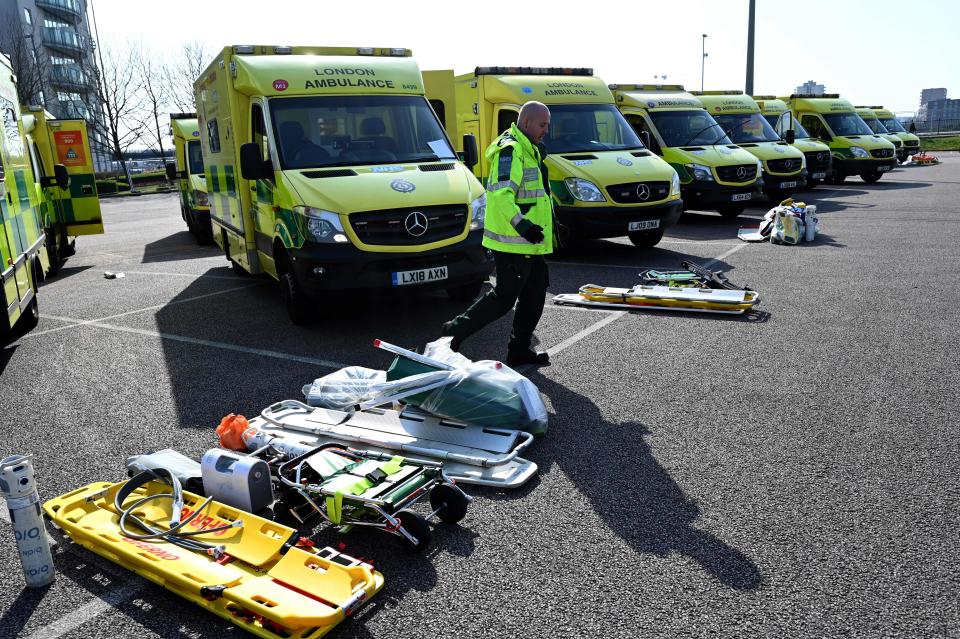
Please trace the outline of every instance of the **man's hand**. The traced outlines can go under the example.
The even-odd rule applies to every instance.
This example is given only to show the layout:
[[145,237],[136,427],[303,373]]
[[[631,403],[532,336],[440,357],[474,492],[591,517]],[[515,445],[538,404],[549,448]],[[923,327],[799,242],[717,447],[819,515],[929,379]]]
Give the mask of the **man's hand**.
[[541,226],[534,224],[528,220],[524,219],[519,222],[515,228],[520,235],[529,242],[533,244],[539,244],[543,242],[544,238],[543,228]]

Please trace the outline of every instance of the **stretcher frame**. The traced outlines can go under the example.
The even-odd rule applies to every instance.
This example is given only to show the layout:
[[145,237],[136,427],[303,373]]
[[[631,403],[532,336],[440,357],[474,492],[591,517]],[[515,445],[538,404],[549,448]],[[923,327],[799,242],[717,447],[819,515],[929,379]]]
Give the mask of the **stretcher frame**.
[[553,297],[553,302],[558,305],[571,305],[617,309],[650,311],[654,310],[741,315],[751,310],[761,299],[756,291],[740,290],[666,286],[640,284],[628,289],[587,284],[581,287],[577,294],[560,294]]

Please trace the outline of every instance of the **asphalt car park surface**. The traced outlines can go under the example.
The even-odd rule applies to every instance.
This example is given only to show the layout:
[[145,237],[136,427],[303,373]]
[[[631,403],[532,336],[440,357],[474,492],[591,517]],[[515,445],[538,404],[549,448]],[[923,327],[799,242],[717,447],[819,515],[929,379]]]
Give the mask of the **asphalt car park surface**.
[[[387,580],[383,591],[330,637],[800,636],[960,637],[960,488],[957,469],[958,308],[960,156],[944,154],[938,167],[903,167],[871,186],[858,179],[803,194],[822,214],[823,232],[812,245],[782,246],[738,242],[736,227],[756,222],[770,203],[757,203],[738,221],[690,211],[655,250],[638,250],[624,240],[589,242],[552,260],[549,296],[590,283],[629,287],[642,267],[677,267],[684,258],[706,263],[762,294],[758,312],[742,318],[676,313],[626,313],[558,307],[548,303],[537,334],[554,365],[526,372],[546,397],[551,414],[550,431],[526,455],[540,465],[538,476],[519,490],[467,489],[477,497],[460,526],[439,526],[427,553],[411,556],[377,532],[318,533],[318,539],[374,561]],[[169,446],[196,458],[215,444],[214,427],[226,413],[255,414],[275,400],[300,397],[301,386],[341,365],[387,366],[390,357],[370,345],[376,336],[412,348],[437,337],[440,324],[465,306],[437,294],[325,300],[332,317],[306,329],[289,324],[271,279],[235,276],[215,247],[196,247],[181,220],[175,194],[104,200],[106,235],[78,239],[76,255],[40,291],[40,325],[0,349],[4,454],[32,452],[44,500],[94,481],[122,480],[126,457]],[[0,637],[241,637],[245,632],[51,532],[58,578],[47,590],[24,590],[9,522],[0,521]],[[474,359],[503,357],[508,318],[466,341],[463,352]],[[125,273],[121,279],[104,279],[104,271]]]

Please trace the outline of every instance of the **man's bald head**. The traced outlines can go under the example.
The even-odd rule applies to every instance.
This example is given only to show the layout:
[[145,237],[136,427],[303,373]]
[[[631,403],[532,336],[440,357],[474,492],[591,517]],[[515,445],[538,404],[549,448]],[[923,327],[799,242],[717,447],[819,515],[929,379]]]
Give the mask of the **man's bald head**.
[[522,106],[519,113],[517,127],[535,144],[539,144],[549,130],[550,118],[550,113],[548,108],[545,104],[535,101],[529,101]]

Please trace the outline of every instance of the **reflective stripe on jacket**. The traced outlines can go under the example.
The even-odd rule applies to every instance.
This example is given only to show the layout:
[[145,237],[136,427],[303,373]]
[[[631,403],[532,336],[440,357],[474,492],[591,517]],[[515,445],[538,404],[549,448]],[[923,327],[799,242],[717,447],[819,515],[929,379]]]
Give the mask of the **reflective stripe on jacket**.
[[[486,150],[490,171],[487,183],[487,199],[483,245],[492,250],[512,253],[536,255],[553,253],[553,219],[551,198],[544,184],[540,166],[541,161],[540,152],[514,123],[510,129],[499,136]],[[516,226],[524,219],[543,228],[544,240],[536,244],[531,243],[518,233]]]

